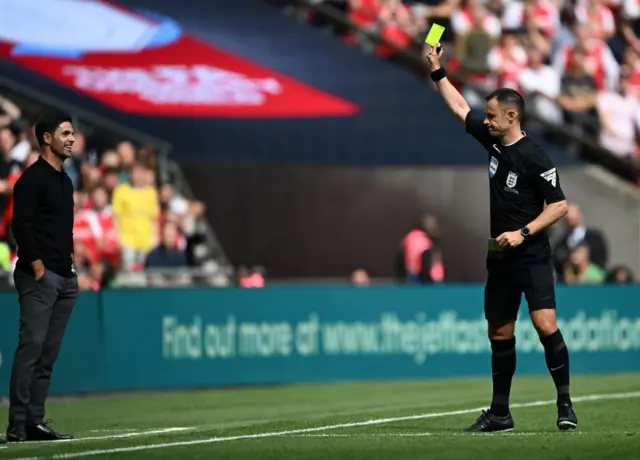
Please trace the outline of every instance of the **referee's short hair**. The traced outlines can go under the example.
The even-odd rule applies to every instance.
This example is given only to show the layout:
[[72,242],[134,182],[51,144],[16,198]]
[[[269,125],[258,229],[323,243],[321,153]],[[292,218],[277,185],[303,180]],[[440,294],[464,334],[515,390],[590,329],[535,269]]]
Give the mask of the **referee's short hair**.
[[48,133],[53,136],[58,126],[65,122],[72,122],[72,119],[70,115],[58,112],[50,112],[46,111],[41,113],[38,117],[34,126],[34,130],[36,138],[40,147],[44,147],[46,144],[44,140],[44,134]]
[[501,107],[515,109],[519,119],[522,123],[525,113],[525,102],[523,97],[515,90],[508,88],[499,88],[490,93],[485,99],[487,102],[495,98]]

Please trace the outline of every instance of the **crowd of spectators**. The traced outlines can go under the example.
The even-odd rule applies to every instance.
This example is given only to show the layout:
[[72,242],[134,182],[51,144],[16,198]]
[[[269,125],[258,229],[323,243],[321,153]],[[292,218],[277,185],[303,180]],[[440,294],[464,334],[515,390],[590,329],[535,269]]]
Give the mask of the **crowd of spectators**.
[[[611,264],[608,240],[603,232],[586,224],[582,210],[576,205],[570,203],[566,217],[553,229],[557,233],[553,240],[553,257],[554,269],[557,282],[563,284],[626,284],[637,282],[629,266]],[[437,215],[425,214],[403,238],[399,246],[396,274],[399,282],[413,284],[434,284],[447,282],[445,260],[439,241],[440,230]],[[368,273],[356,269],[351,275],[351,284],[363,286],[369,284]]]
[[[328,25],[348,42],[382,57],[393,58],[403,51],[419,53],[431,24],[437,23],[446,27],[442,40],[448,74],[472,106],[481,107],[484,103],[484,96],[500,86],[514,88],[524,95],[537,118],[572,130],[578,137],[598,143],[617,157],[636,162],[640,162],[640,0],[312,0],[313,4],[324,4],[342,12],[356,30],[342,26],[314,8],[304,10],[308,20],[320,26]],[[556,226],[563,232],[554,248],[555,275],[558,282],[569,284],[635,282],[634,275],[628,267],[609,262],[607,240],[600,231],[585,226],[581,210],[573,204],[563,223]],[[396,274],[401,281],[419,284],[446,282],[446,272],[436,240],[424,220],[404,236],[400,245]],[[351,273],[350,281],[356,285],[368,285],[368,274],[359,268]],[[267,0],[285,5],[297,3],[285,0]],[[528,129],[539,127],[534,123],[528,124]]]
[[633,0],[319,0],[343,9],[349,20],[361,30],[380,36],[393,46],[373,40],[369,35],[351,31],[345,32],[345,40],[367,48],[381,57],[393,57],[400,49],[418,51],[431,24],[435,22],[447,28],[442,40],[446,48],[447,68],[469,102],[476,107],[483,103],[482,97],[497,86],[511,87],[524,93],[537,117],[556,125],[563,125],[579,136],[588,136],[618,157],[634,162],[640,159],[640,2]]
[[601,230],[591,227],[586,223],[581,209],[576,204],[570,204],[567,214],[564,219],[563,228],[553,248],[553,257],[557,281],[566,284],[620,284],[635,283],[636,281],[632,272],[628,267],[611,263],[610,259],[608,242],[605,234]]
[[[398,49],[419,48],[432,21],[448,27],[442,42],[449,46],[448,71],[456,76],[465,97],[473,105],[481,105],[483,94],[498,86],[513,87],[526,95],[535,113],[545,120],[571,127],[578,133],[596,137],[604,147],[620,157],[640,157],[640,0],[319,0],[341,5],[351,22],[363,30],[376,33],[395,47],[369,41],[365,36],[352,32],[345,33],[348,41],[370,47],[378,55],[391,58]],[[72,158],[64,165],[73,182],[75,203],[74,243],[81,290],[97,290],[113,284],[119,273],[144,273],[149,282],[156,285],[191,282],[188,272],[179,269],[196,265],[195,246],[203,240],[195,224],[204,212],[204,203],[180,197],[171,181],[160,180],[158,154],[154,146],[137,146],[129,140],[118,140],[106,148],[92,146],[90,133],[78,125]],[[17,250],[11,234],[12,187],[24,169],[37,160],[39,152],[29,122],[19,106],[0,94],[0,272],[11,273]],[[586,227],[579,209],[573,205],[565,220],[565,232],[554,249],[556,276],[563,283],[633,282],[633,275],[628,268],[609,265],[606,239],[598,231]],[[432,216],[427,216],[402,239],[396,272],[402,279],[421,284],[447,281]],[[261,270],[238,267],[236,283],[243,287],[263,287],[265,279]],[[362,269],[352,273],[353,284],[368,285],[370,276]]]
[[[198,223],[205,210],[203,202],[189,200],[179,194],[170,180],[159,182],[158,177],[168,176],[160,173],[159,154],[154,146],[146,145],[137,146],[129,140],[118,140],[106,148],[92,146],[90,133],[81,125],[75,124],[75,139],[71,158],[63,165],[74,186],[75,217],[74,224],[74,252],[81,290],[96,290],[114,285],[117,280],[126,280],[126,274],[143,274],[145,283],[156,285],[190,283],[189,268],[199,264],[197,245],[203,245],[204,238]],[[39,153],[31,124],[19,106],[8,98],[0,95],[0,222],[0,271],[10,275],[16,259],[16,247],[11,230],[13,186],[24,170],[38,159]]]

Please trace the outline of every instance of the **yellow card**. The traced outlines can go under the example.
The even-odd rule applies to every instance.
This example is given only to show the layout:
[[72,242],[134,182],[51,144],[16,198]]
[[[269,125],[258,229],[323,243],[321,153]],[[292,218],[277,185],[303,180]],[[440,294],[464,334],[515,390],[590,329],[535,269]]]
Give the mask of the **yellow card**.
[[426,43],[433,46],[440,41],[444,32],[445,28],[439,24],[433,23],[425,40],[425,44]]

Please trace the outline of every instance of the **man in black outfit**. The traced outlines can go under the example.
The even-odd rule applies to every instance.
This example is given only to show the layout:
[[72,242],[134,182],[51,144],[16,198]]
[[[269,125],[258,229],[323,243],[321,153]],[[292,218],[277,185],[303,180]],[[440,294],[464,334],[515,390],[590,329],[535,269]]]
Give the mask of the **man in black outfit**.
[[14,209],[12,230],[18,247],[18,259],[14,275],[14,282],[19,295],[20,311],[19,343],[15,355],[11,375],[9,420],[7,442],[71,439],[70,435],[57,434],[44,421],[45,403],[49,390],[53,366],[58,356],[65,330],[77,297],[78,285],[73,258],[73,239],[74,203],[72,182],[63,169],[63,161],[70,157],[74,138],[74,132],[69,116],[45,114],[35,126],[35,133],[41,148],[41,156],[33,165],[26,169],[14,186]]
[[544,231],[567,213],[567,204],[561,187],[557,170],[542,148],[521,131],[521,123],[524,113],[524,98],[512,89],[498,89],[487,97],[484,113],[472,111],[463,97],[447,79],[445,70],[440,65],[441,49],[437,43],[435,48],[425,44],[425,57],[431,71],[431,76],[449,108],[458,119],[465,123],[466,129],[487,151],[489,165],[491,238],[488,243],[487,265],[488,275],[486,283],[484,305],[492,351],[493,398],[490,408],[462,432],[492,432],[513,430],[514,422],[509,409],[509,399],[512,380],[516,367],[516,355],[515,324],[523,292],[527,300],[531,318],[545,351],[546,362],[557,390],[557,427],[561,430],[576,428],[578,422],[572,406],[569,389],[569,354],[562,335],[556,324],[555,290],[550,243]]

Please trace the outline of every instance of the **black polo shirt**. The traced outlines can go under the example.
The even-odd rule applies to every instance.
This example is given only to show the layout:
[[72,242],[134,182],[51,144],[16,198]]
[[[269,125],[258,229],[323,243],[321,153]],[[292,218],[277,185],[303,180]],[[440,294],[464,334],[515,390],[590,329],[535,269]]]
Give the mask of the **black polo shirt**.
[[[565,200],[557,169],[542,148],[524,133],[522,138],[510,145],[501,145],[495,137],[491,136],[484,123],[485,114],[481,111],[471,110],[465,121],[467,133],[471,134],[488,152],[488,161],[490,192],[490,232],[492,238],[497,238],[501,233],[519,230],[537,218],[543,210],[544,205]],[[519,247],[509,250],[511,254],[534,253],[541,256],[550,256],[551,250],[546,232],[542,231],[526,239]]]
[[18,259],[17,266],[32,272],[31,262],[41,259],[46,269],[64,276],[73,276],[72,269],[74,211],[73,185],[69,177],[64,171],[58,171],[45,160],[41,156],[35,163],[25,170],[16,183],[13,190],[14,202],[12,229],[18,248]]

